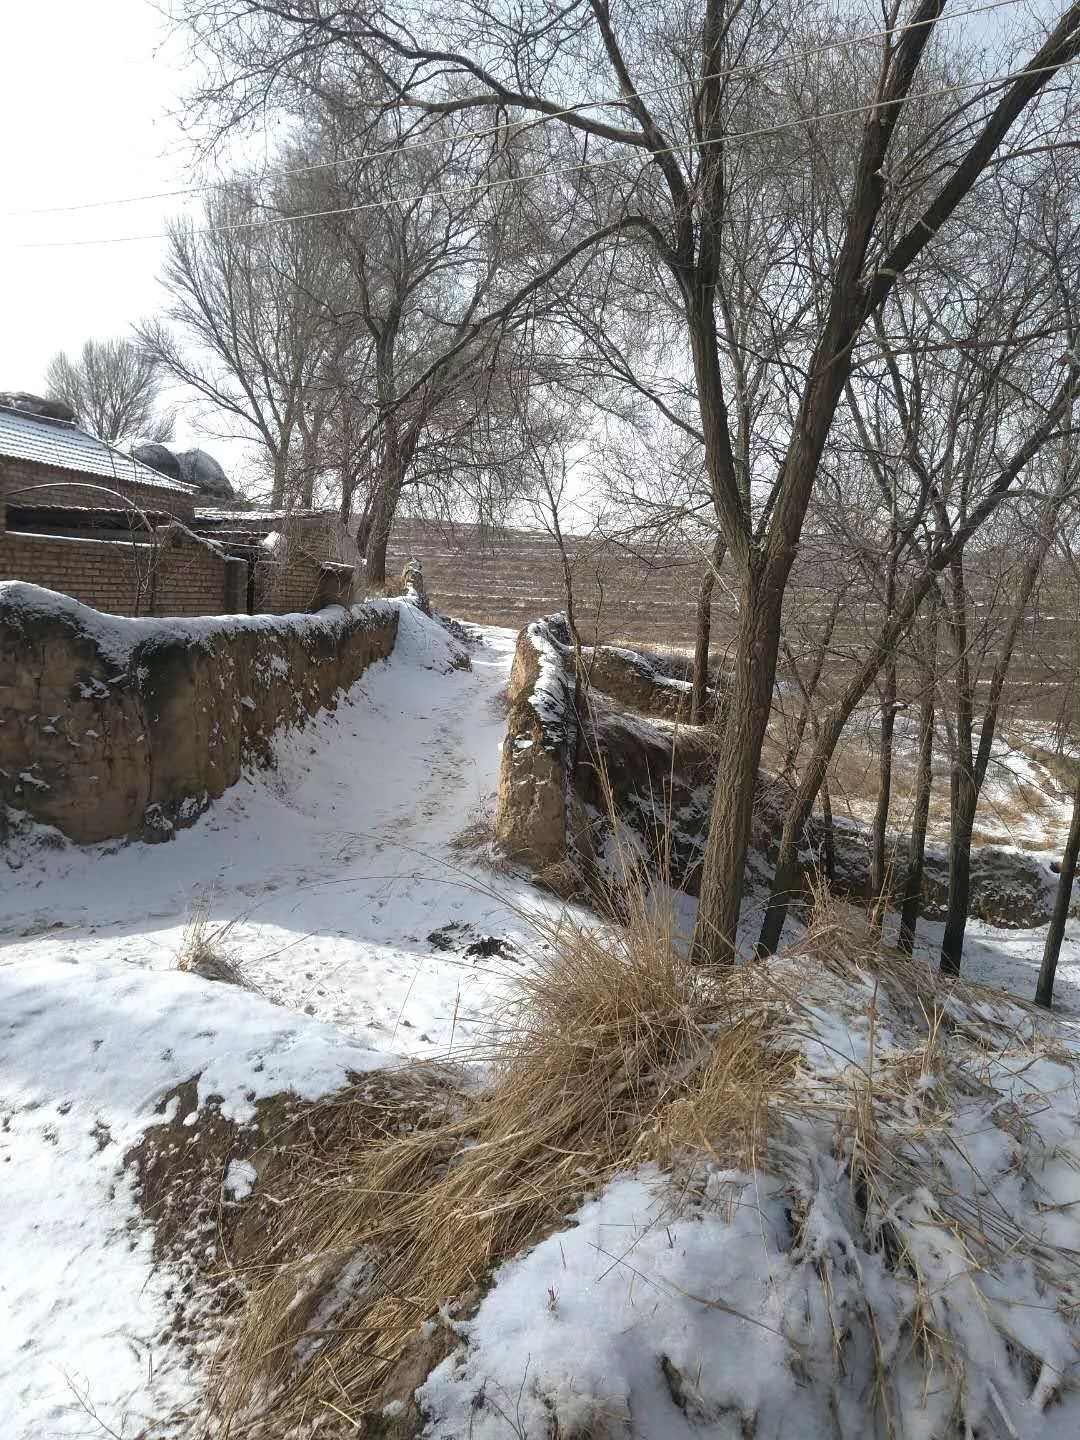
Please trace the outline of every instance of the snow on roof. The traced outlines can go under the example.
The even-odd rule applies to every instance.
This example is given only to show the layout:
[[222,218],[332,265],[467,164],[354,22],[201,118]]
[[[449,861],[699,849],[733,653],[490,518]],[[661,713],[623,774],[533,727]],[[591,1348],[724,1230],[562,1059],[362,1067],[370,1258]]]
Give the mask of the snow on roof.
[[29,413],[0,408],[0,458],[18,459],[45,464],[80,474],[89,475],[186,494],[198,494],[197,487],[173,480],[72,424],[43,418]]
[[228,509],[217,506],[197,506],[195,512],[196,520],[207,523],[219,522],[232,524],[238,522],[262,524],[266,523],[325,518],[337,518],[335,512],[311,508],[266,508]]

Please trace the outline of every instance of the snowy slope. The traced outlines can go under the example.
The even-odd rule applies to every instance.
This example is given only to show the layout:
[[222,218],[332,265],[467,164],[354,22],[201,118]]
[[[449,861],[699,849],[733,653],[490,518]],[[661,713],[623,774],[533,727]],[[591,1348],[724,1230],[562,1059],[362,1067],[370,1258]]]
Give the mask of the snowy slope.
[[[45,835],[0,859],[0,1307],[0,1394],[11,1440],[57,1440],[111,1433],[134,1440],[145,1420],[191,1398],[196,1380],[160,1343],[169,1277],[155,1268],[122,1159],[175,1085],[198,1075],[201,1096],[222,1095],[224,1113],[243,1119],[257,1098],[287,1089],[311,1098],[401,1056],[481,1055],[531,945],[528,914],[555,906],[522,881],[471,866],[453,841],[493,800],[504,720],[497,701],[508,675],[514,634],[486,629],[468,671],[452,668],[454,649],[443,630],[405,606],[393,657],[368,671],[336,712],[278,740],[276,769],[250,774],[169,844],[55,848]],[[788,1260],[747,1240],[783,1217],[773,1182],[763,1176],[724,1217],[700,1213],[672,1227],[653,1172],[622,1179],[577,1217],[572,1229],[509,1265],[475,1320],[468,1355],[433,1378],[427,1395],[444,1435],[535,1433],[558,1390],[564,1419],[585,1416],[604,1376],[602,1407],[613,1436],[632,1404],[637,1436],[699,1433],[700,1423],[672,1411],[658,1346],[681,1372],[718,1346],[731,1354],[743,1387],[730,1403],[713,1384],[708,1434],[739,1436],[740,1408],[772,1385],[769,1414],[783,1418],[786,1390],[775,1387],[770,1332],[752,1323],[740,1330],[725,1310],[684,1301],[710,1266],[713,1299],[737,1293],[771,1325]],[[999,934],[974,926],[969,972],[1030,995],[1043,932]],[[218,947],[261,994],[215,984],[176,970],[193,910],[203,904]],[[1066,1122],[1047,1139],[1054,1203],[1067,1207],[1080,1147]],[[1074,1004],[1080,979],[1080,942],[1072,926],[1058,984],[1063,1000]],[[471,1408],[479,1386],[498,1399],[512,1423]],[[1009,1173],[1005,1153],[990,1158],[995,1182]],[[1075,1433],[1046,1427],[1041,1414],[1033,1436]]]
[[[617,1440],[806,1440],[1073,1440],[1080,1432],[1080,1035],[1073,1026],[1044,1031],[1015,1003],[964,996],[946,1002],[956,1029],[932,1056],[919,1007],[897,1006],[871,975],[847,975],[840,985],[818,963],[778,962],[771,968],[782,1006],[773,1018],[772,1044],[801,1050],[807,1067],[781,1105],[773,1143],[762,1138],[756,1174],[738,1172],[698,1151],[671,1172],[649,1165],[614,1180],[561,1230],[503,1265],[475,1315],[456,1324],[463,1344],[434,1371],[420,1391],[431,1440],[549,1440],[553,1436]],[[859,1124],[856,1106],[872,1094],[874,1125]]]
[[[469,672],[450,668],[455,649],[441,628],[404,606],[394,656],[367,672],[338,711],[278,740],[276,770],[251,774],[170,844],[55,848],[30,844],[0,863],[0,1288],[0,1392],[11,1440],[138,1433],[143,1421],[183,1400],[192,1380],[159,1344],[168,1278],[151,1265],[150,1236],[138,1217],[123,1157],[172,1087],[198,1074],[200,1095],[222,1095],[222,1113],[244,1120],[257,1097],[287,1090],[312,1098],[340,1087],[349,1075],[406,1055],[460,1053],[485,1040],[515,962],[463,952],[480,937],[493,936],[521,949],[517,903],[544,904],[526,885],[505,877],[500,900],[486,874],[468,870],[450,843],[495,789],[502,723],[493,700],[505,683],[514,636],[488,631]],[[194,906],[202,899],[222,934],[219,945],[261,996],[176,970]]]
[[288,1090],[310,1099],[343,1086],[349,1074],[380,1066],[386,1060],[335,1030],[247,993],[174,971],[152,975],[120,961],[53,959],[0,967],[0,1223],[5,1242],[0,1249],[0,1383],[9,1434],[37,1438],[101,1434],[98,1420],[123,1436],[137,1433],[140,1423],[183,1399],[191,1379],[157,1339],[167,1313],[168,1274],[151,1264],[151,1233],[139,1222],[123,1157],[145,1127],[163,1119],[157,1108],[175,1085],[198,1075],[200,1104],[209,1094],[223,1097],[222,1114],[244,1122],[258,1098]]

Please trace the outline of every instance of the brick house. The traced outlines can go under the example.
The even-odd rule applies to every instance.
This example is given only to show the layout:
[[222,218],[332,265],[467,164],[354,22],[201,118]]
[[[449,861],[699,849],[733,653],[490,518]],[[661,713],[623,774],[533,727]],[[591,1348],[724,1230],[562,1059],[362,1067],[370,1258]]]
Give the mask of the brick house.
[[312,512],[251,512],[219,509],[198,487],[162,474],[49,410],[61,409],[22,397],[0,397],[0,580],[19,579],[59,591],[114,615],[190,615],[315,609],[352,598],[354,572],[335,517]]

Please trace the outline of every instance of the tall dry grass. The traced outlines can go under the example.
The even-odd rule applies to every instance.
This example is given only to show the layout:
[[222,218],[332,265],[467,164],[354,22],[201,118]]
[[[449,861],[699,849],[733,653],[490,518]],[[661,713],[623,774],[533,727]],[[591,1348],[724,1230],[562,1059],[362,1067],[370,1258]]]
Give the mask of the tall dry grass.
[[[486,1088],[414,1132],[349,1143],[312,1156],[274,1231],[275,1241],[250,1272],[250,1295],[219,1361],[217,1399],[227,1434],[276,1436],[353,1433],[373,1424],[418,1332],[452,1301],[466,1307],[479,1299],[496,1265],[566,1223],[567,1215],[621,1170],[656,1160],[672,1174],[672,1206],[692,1190],[700,1161],[749,1173],[766,1168],[786,1181],[795,1242],[815,1211],[817,1166],[805,1153],[807,1133],[819,1134],[824,1153],[842,1157],[863,1221],[856,1244],[884,1257],[916,1294],[911,1348],[876,1356],[866,1433],[898,1435],[894,1370],[914,1356],[927,1373],[949,1374],[960,1406],[965,1364],[946,1303],[922,1269],[923,1231],[897,1220],[904,1198],[933,1190],[935,1223],[971,1253],[973,1276],[1024,1251],[1028,1243],[1005,1214],[945,1185],[939,1156],[949,1148],[952,1097],[984,1092],[987,1057],[1038,1051],[1040,1032],[1025,1008],[962,985],[945,990],[927,967],[887,949],[846,910],[823,902],[794,956],[713,976],[690,967],[669,910],[642,886],[628,888],[621,922],[587,926],[553,922],[503,1026]],[[823,1079],[805,1060],[822,1006],[870,1031],[869,1059]],[[837,1366],[858,1276],[844,1253],[814,1256],[804,1255],[837,1335]],[[874,1046],[878,1008],[887,1004],[892,1030],[908,1037],[884,1056]],[[1040,1250],[1033,1259],[1048,1285],[1065,1260]],[[875,1321],[870,1301],[858,1298],[871,1337]],[[401,1393],[410,1396],[425,1374],[411,1371]]]
[[[788,1057],[765,1059],[760,1016],[744,1017],[736,995],[740,980],[719,984],[688,965],[668,914],[641,888],[631,893],[622,925],[598,927],[556,923],[503,1026],[488,1088],[459,1115],[414,1134],[315,1159],[309,1183],[276,1233],[295,1258],[276,1266],[273,1254],[262,1257],[252,1293],[219,1365],[221,1407],[234,1424],[271,1400],[275,1434],[328,1409],[356,1423],[423,1320],[431,1319],[449,1299],[481,1288],[494,1265],[563,1223],[568,1212],[627,1165],[690,1148],[723,1148],[731,1163],[750,1163],[759,1144],[762,1101],[779,1068],[792,1069]],[[361,1283],[342,1302],[331,1333],[313,1333],[312,1326],[347,1264],[354,1279],[356,1256],[368,1256]]]

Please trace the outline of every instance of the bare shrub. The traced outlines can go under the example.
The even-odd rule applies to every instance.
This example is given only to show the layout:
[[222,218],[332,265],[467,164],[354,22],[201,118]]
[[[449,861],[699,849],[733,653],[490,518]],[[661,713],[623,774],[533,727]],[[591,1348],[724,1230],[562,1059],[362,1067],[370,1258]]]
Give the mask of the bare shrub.
[[257,988],[244,975],[238,963],[225,947],[226,940],[236,923],[236,919],[220,922],[213,921],[210,916],[210,901],[201,894],[194,903],[181,940],[181,946],[177,956],[177,966],[179,970],[199,975],[201,978],[251,989]]

